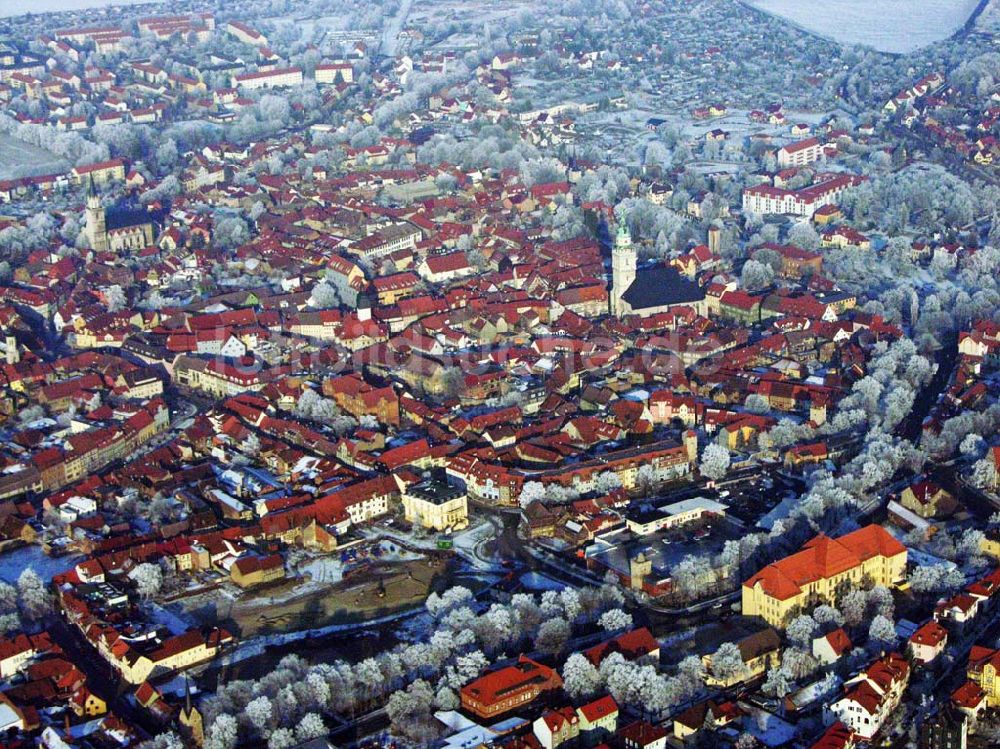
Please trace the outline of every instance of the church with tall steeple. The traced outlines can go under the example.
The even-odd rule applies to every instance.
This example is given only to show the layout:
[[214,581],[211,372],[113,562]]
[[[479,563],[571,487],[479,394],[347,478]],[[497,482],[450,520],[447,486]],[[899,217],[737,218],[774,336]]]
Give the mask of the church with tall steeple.
[[691,307],[699,314],[706,314],[705,292],[698,284],[683,277],[674,267],[662,262],[645,267],[639,274],[637,252],[626,224],[623,220],[619,225],[612,251],[612,283],[609,295],[609,310],[611,315],[620,318],[630,315],[647,317],[669,311],[675,307]]
[[100,252],[110,251],[117,252],[141,250],[153,244],[154,238],[153,218],[144,207],[126,204],[119,204],[105,209],[91,179],[86,201],[86,221],[85,230],[91,248]]

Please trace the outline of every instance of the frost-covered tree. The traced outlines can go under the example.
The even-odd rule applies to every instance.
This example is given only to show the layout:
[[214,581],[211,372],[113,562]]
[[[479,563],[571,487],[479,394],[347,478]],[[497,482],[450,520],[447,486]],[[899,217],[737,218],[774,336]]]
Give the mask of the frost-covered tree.
[[868,601],[868,597],[865,591],[861,590],[851,590],[839,602],[839,609],[843,616],[845,623],[851,626],[859,626],[866,618],[866,614]]
[[519,505],[523,508],[535,501],[544,501],[546,496],[546,488],[541,482],[535,481],[528,481],[523,484],[518,499]]
[[872,620],[868,631],[870,647],[874,650],[882,650],[894,647],[898,639],[895,631],[895,627],[892,620],[878,613]]
[[729,450],[723,446],[716,443],[711,443],[705,447],[703,451],[699,468],[701,475],[709,479],[715,481],[721,480],[728,472],[730,465],[731,459]]
[[337,307],[340,303],[340,297],[336,289],[326,281],[321,281],[314,286],[311,292],[309,302],[312,307],[319,309],[328,309]]
[[[894,617],[894,600],[891,591],[884,586],[876,586],[867,592],[868,605],[874,613],[881,615],[887,618],[891,621]],[[968,538],[967,534],[962,538]],[[976,548],[978,552],[978,544]]]
[[295,733],[292,729],[282,727],[274,730],[268,739],[268,749],[291,749],[298,743],[295,737]]
[[248,703],[245,708],[244,715],[257,731],[260,735],[265,735],[272,721],[273,711],[271,700],[265,695],[260,695]]
[[746,409],[752,413],[759,414],[764,414],[770,411],[770,405],[767,397],[754,393],[747,396],[744,405]]
[[756,260],[751,259],[746,262],[743,267],[741,273],[741,285],[750,292],[758,291],[767,287],[773,282],[774,276],[774,272],[771,267]]
[[295,729],[296,738],[301,743],[327,735],[327,729],[321,716],[316,713],[306,713],[299,722]]
[[226,713],[221,713],[208,726],[205,738],[205,749],[236,749],[238,738],[238,726],[237,721],[233,716]]
[[148,740],[138,744],[137,749],[184,749],[184,744],[180,737],[172,731],[168,731],[160,734]]
[[569,696],[575,700],[581,700],[592,696],[600,689],[602,682],[600,672],[582,653],[573,653],[564,663],[562,675],[564,683],[564,689]]
[[788,242],[803,249],[814,250],[820,246],[820,238],[818,234],[810,221],[802,221],[792,226],[788,233]]
[[569,622],[575,621],[582,613],[582,606],[580,594],[576,589],[567,587],[559,591],[559,600],[565,619]]
[[607,471],[598,475],[595,480],[595,489],[602,494],[608,494],[622,487],[622,482],[618,474],[612,471]]
[[807,614],[802,614],[791,621],[786,630],[786,635],[790,641],[804,648],[809,648],[816,633],[818,628],[816,620],[811,616]]
[[245,221],[238,216],[222,216],[215,220],[212,233],[212,243],[225,249],[232,249],[246,243],[250,237],[249,229]]
[[599,625],[604,629],[609,632],[627,628],[632,626],[633,620],[631,615],[619,608],[615,608],[607,611],[602,614],[598,621]]
[[959,446],[959,450],[962,455],[968,458],[977,458],[981,456],[985,446],[985,441],[979,434],[968,434],[961,442]]
[[136,566],[128,575],[136,585],[136,589],[140,597],[147,600],[156,596],[162,587],[163,579],[162,569],[156,564],[146,562]]
[[660,478],[658,472],[654,466],[650,464],[643,464],[638,469],[636,473],[636,486],[641,490],[645,492],[649,492],[653,490],[659,482]]
[[998,477],[996,468],[993,463],[988,459],[984,458],[979,460],[974,464],[969,480],[972,485],[978,488],[987,490],[995,488],[998,484]]
[[685,598],[693,598],[704,591],[706,581],[710,579],[712,572],[711,561],[702,556],[688,555],[671,570],[671,578],[674,589]]
[[741,651],[735,643],[725,642],[711,655],[711,672],[718,679],[725,681],[742,677],[748,672]]
[[106,304],[108,312],[117,312],[123,310],[126,306],[128,302],[124,291],[120,285],[115,284],[109,287],[105,293]]
[[912,589],[918,593],[949,593],[959,589],[964,585],[965,581],[964,575],[956,566],[948,564],[917,566],[910,575],[909,580]]
[[431,713],[434,706],[434,692],[425,680],[416,680],[405,690],[396,691],[390,696],[386,706],[386,713],[390,720],[394,732],[420,742],[426,741],[434,736],[435,730]]
[[52,606],[51,596],[42,580],[32,568],[28,567],[22,571],[17,581],[17,588],[20,611],[25,618],[30,621],[37,621],[45,617],[51,612]]
[[765,694],[779,699],[789,694],[792,690],[792,681],[782,667],[778,666],[772,666],[768,671],[765,681],[762,687]]
[[835,608],[829,605],[824,604],[815,608],[811,614],[816,623],[822,627],[842,625],[844,620],[843,615]]
[[544,652],[551,653],[556,653],[562,650],[572,633],[570,624],[560,616],[543,622],[539,628],[535,640],[535,646]]

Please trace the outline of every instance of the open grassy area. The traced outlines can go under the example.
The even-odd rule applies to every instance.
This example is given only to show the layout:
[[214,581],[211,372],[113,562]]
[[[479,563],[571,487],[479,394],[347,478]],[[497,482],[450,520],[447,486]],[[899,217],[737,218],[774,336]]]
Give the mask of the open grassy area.
[[70,166],[66,161],[48,151],[8,136],[2,136],[0,140],[0,179],[10,179],[20,177],[59,173],[67,170]]
[[356,577],[329,586],[292,580],[279,585],[248,592],[232,605],[228,616],[242,637],[275,632],[287,632],[379,617],[420,604],[427,597],[436,576],[445,570],[447,563],[444,559],[423,559],[399,563],[381,564]]

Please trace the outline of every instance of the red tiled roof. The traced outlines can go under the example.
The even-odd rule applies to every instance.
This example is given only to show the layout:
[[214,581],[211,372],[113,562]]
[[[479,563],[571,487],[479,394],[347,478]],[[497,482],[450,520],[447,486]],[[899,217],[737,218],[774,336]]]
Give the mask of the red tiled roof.
[[767,566],[743,583],[745,587],[751,587],[760,584],[765,592],[772,597],[785,600],[799,594],[803,585],[837,575],[858,566],[864,561],[876,556],[891,557],[905,552],[906,548],[880,526],[870,525],[836,539],[832,539],[822,534],[807,542],[801,551]]

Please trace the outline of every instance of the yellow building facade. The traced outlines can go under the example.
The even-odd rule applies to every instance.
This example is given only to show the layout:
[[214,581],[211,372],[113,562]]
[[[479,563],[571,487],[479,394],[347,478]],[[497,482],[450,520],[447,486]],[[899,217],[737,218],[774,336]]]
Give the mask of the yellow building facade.
[[880,526],[870,525],[836,539],[821,535],[807,542],[801,551],[767,566],[742,584],[742,613],[746,616],[759,616],[776,628],[783,629],[798,614],[821,604],[834,604],[849,590],[880,585],[891,587],[905,579],[907,549]]

